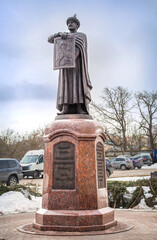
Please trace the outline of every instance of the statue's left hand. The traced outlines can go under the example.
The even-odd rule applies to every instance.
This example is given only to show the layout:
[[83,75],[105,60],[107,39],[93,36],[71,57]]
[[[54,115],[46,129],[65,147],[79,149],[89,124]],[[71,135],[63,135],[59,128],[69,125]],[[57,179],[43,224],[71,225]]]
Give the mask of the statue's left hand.
[[61,34],[61,38],[65,40],[67,38],[68,34],[69,33],[65,32]]

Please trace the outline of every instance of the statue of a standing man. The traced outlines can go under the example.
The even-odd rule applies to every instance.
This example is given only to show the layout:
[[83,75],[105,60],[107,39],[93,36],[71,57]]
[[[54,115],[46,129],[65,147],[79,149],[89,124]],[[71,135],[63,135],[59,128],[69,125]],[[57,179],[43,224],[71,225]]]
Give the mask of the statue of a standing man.
[[90,91],[92,88],[88,72],[87,47],[87,41],[85,33],[77,32],[80,25],[80,21],[76,18],[76,14],[72,17],[69,17],[66,22],[69,30],[69,32],[60,33],[60,32],[50,36],[48,39],[48,43],[54,43],[54,39],[60,37],[61,39],[65,39],[69,36],[74,35],[75,37],[75,68],[63,68],[59,70],[59,78],[57,98],[57,108],[60,112],[59,115],[66,114],[88,114],[88,106],[91,99]]

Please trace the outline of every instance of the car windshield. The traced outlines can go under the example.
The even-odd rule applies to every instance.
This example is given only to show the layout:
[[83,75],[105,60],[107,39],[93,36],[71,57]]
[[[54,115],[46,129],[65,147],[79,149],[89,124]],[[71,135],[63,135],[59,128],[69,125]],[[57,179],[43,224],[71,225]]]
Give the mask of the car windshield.
[[24,164],[35,163],[37,161],[38,157],[38,155],[28,155],[24,156],[24,157],[21,161],[22,165],[23,164],[26,163]]

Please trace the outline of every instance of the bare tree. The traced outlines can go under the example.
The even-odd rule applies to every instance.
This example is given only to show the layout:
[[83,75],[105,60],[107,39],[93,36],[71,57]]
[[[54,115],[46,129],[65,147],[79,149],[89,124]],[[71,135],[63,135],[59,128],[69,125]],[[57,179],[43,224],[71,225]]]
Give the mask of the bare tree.
[[24,145],[25,143],[25,151],[34,150],[43,149],[44,147],[44,143],[42,138],[44,134],[44,129],[40,128],[39,128],[35,130],[34,130],[30,133],[29,134],[25,134]]
[[9,157],[11,158],[16,157],[16,151],[17,153],[19,146],[20,148],[20,145],[22,138],[19,134],[14,132],[15,131],[11,129],[7,129],[7,130],[1,132],[0,139],[0,157]]
[[94,108],[97,114],[97,119],[102,122],[103,126],[104,124],[105,133],[107,137],[110,141],[114,143],[115,146],[119,146],[123,151],[127,150],[127,137],[126,133],[131,121],[131,117],[130,113],[132,108],[133,108],[132,97],[132,93],[130,92],[126,89],[122,87],[119,86],[114,88],[108,89],[110,88],[104,88],[103,93],[101,97],[103,104],[99,104],[91,103]]
[[139,112],[141,120],[140,124],[140,128],[144,130],[145,136],[147,136],[149,138],[149,142],[151,149],[154,149],[155,147],[155,142],[157,138],[157,128],[156,131],[153,131],[153,127],[154,129],[156,125],[157,127],[157,91],[148,92],[146,91],[142,91],[144,92],[139,92],[135,94],[136,99]]
[[128,143],[128,149],[131,151],[140,151],[146,148],[147,148],[148,145],[147,136],[144,136],[143,131],[139,128],[139,124],[136,124],[132,126],[130,130],[129,137],[127,138],[128,140],[127,145]]
[[8,129],[0,133],[0,157],[5,157],[16,158],[20,160],[24,156],[27,151],[32,150],[43,149],[44,147],[44,143],[42,137],[44,133],[44,130],[39,128],[35,130],[34,129],[31,133],[19,134],[20,133],[13,131],[15,130]]

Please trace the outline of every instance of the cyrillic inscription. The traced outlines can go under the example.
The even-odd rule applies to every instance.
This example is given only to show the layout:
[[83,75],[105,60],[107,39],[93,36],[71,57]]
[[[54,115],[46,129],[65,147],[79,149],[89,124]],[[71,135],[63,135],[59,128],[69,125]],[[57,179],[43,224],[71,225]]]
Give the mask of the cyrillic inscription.
[[75,148],[74,144],[67,142],[60,142],[54,146],[54,156],[53,175],[53,189],[75,189]]
[[98,188],[104,188],[105,186],[105,179],[104,172],[105,174],[104,161],[104,149],[103,145],[99,142],[99,144],[98,142],[96,146],[97,160],[97,168],[98,184]]

